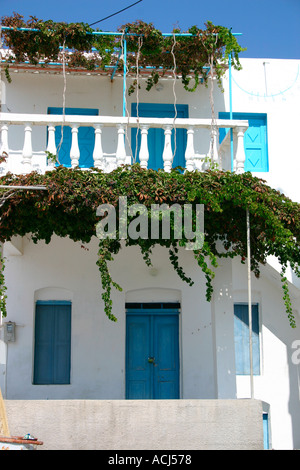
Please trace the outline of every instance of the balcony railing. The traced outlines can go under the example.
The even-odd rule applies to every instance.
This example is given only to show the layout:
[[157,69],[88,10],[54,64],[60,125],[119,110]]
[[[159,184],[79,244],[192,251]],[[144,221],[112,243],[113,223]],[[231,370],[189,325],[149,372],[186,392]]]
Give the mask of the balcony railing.
[[[189,171],[197,169],[201,171],[206,169],[212,164],[222,169],[243,172],[245,160],[244,143],[244,134],[248,127],[248,121],[226,120],[216,120],[213,127],[211,119],[201,119],[183,118],[179,119],[163,118],[140,118],[132,117],[60,115],[0,113],[0,127],[1,133],[0,154],[7,157],[5,162],[0,164],[0,175],[9,171],[16,174],[28,173],[35,170],[42,173],[53,168],[54,163],[47,159],[47,151],[56,156],[55,126],[64,126],[71,127],[71,138],[70,161],[73,168],[79,166],[80,148],[78,140],[78,127],[90,127],[94,128],[93,166],[107,172],[111,171],[121,165],[134,163],[134,159],[127,148],[131,148],[130,137],[130,128],[139,129],[141,133],[138,159],[142,168],[147,168],[149,159],[148,132],[150,128],[159,128],[164,130],[164,146],[162,154],[163,167],[165,171],[170,172],[173,163],[172,134],[173,129],[185,129],[187,133],[185,153],[185,168]],[[230,129],[222,143],[218,143],[218,131],[220,127]],[[199,130],[201,148],[207,147],[207,151],[198,154],[196,147],[199,142]],[[114,145],[113,153],[105,153],[103,148]],[[13,148],[9,148],[9,142],[13,143]]]

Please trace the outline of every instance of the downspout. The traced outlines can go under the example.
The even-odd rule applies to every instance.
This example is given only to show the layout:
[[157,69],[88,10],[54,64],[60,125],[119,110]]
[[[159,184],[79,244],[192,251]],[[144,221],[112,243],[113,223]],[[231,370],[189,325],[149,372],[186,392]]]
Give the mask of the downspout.
[[251,283],[251,259],[250,236],[250,222],[249,211],[247,208],[246,212],[247,226],[247,257],[248,279],[248,305],[249,327],[249,345],[250,367],[250,391],[251,399],[255,398],[254,397],[253,373],[253,359],[252,336],[252,306]]
[[[229,96],[230,116],[230,120],[234,119],[233,118],[232,105],[232,57],[230,52],[229,57]],[[233,172],[234,167],[233,150],[233,130],[234,129],[230,128],[230,142],[231,162],[231,171]]]
[[127,65],[127,42],[125,36],[124,39],[123,54],[124,58],[123,75],[123,117],[127,116],[126,115],[126,83]]
[[[7,368],[8,348],[8,344],[5,344],[2,338],[3,336],[2,329],[4,326],[3,320],[2,311],[0,311],[0,342],[3,343],[3,349],[1,344],[1,349],[4,353],[0,355],[0,364],[2,369],[3,367],[3,379],[2,386],[3,384],[2,393],[5,399],[6,397],[7,399]],[[3,252],[3,245],[1,242],[0,247],[0,254],[2,260]],[[1,390],[1,380],[0,382],[0,392]],[[1,268],[2,270],[2,265]]]

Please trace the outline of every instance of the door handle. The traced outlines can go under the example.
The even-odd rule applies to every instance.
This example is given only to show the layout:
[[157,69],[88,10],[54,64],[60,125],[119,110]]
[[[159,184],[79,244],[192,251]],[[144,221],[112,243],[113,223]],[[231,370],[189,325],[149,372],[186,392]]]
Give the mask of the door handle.
[[156,364],[155,363],[155,358],[153,357],[148,357],[148,363]]

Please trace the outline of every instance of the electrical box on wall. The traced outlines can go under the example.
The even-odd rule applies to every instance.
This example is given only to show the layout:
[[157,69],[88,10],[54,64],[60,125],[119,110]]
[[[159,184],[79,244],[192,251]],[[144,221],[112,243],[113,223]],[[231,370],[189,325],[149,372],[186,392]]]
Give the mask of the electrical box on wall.
[[4,323],[4,342],[14,342],[15,340],[15,326],[16,326],[14,322],[8,322]]

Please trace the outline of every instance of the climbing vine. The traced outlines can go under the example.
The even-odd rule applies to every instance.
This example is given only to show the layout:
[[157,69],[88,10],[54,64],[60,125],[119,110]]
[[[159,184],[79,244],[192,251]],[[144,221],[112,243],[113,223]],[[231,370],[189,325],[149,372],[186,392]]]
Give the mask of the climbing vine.
[[[27,62],[32,65],[39,65],[44,67],[51,62],[53,63],[62,62],[62,46],[66,51],[65,60],[67,65],[72,68],[81,67],[88,70],[93,70],[99,67],[102,69],[111,62],[111,58],[115,46],[114,39],[109,36],[95,35],[91,34],[94,30],[84,23],[75,23],[55,22],[51,20],[44,21],[32,16],[28,21],[24,21],[24,17],[20,14],[14,13],[14,15],[9,17],[2,17],[1,25],[12,29],[2,31],[4,45],[8,47],[9,53],[6,58],[6,66],[5,71],[7,80],[10,82],[9,67],[9,63],[23,63]],[[31,31],[22,31],[22,28],[30,29]]]
[[[30,235],[35,243],[41,240],[49,243],[53,234],[88,243],[96,234],[95,228],[100,219],[96,214],[97,207],[102,204],[111,204],[117,208],[120,196],[126,196],[129,204],[142,203],[149,209],[154,204],[205,205],[205,241],[201,249],[194,249],[194,257],[206,278],[206,298],[210,302],[213,291],[213,280],[217,266],[217,258],[238,256],[244,264],[248,253],[245,223],[245,209],[249,209],[251,226],[251,269],[258,278],[261,266],[269,255],[276,255],[282,266],[281,278],[286,311],[291,327],[295,325],[285,272],[289,264],[299,277],[300,247],[300,206],[266,185],[264,181],[254,177],[249,173],[238,175],[214,169],[203,173],[172,170],[170,174],[162,171],[144,170],[136,165],[129,168],[124,167],[107,174],[95,169],[88,171],[59,167],[43,175],[36,173],[18,176],[9,174],[0,178],[3,185],[46,185],[47,191],[16,191],[3,201],[0,210],[0,243],[9,240],[14,235]],[[27,62],[33,66],[45,67],[50,63],[63,62],[69,67],[91,70],[103,70],[108,66],[123,70],[124,62],[117,52],[123,48],[123,38],[128,42],[127,70],[137,76],[150,69],[147,74],[146,89],[150,90],[166,72],[172,70],[175,76],[180,77],[186,91],[195,91],[200,83],[207,83],[209,73],[215,76],[220,86],[230,55],[234,69],[240,69],[239,55],[243,50],[229,29],[207,22],[204,29],[193,26],[184,35],[178,28],[169,36],[165,36],[150,23],[139,21],[122,25],[119,29],[120,35],[95,35],[93,30],[85,23],[56,23],[50,20],[45,21],[32,17],[26,22],[22,15],[15,13],[10,17],[2,17],[1,24],[11,29],[2,31],[2,38],[8,52],[6,56],[6,78],[10,81],[9,64]],[[111,289],[122,289],[112,278],[109,271],[109,264],[122,248],[118,238],[99,240],[99,250],[96,262],[100,272],[105,312],[115,322],[116,318],[112,311]],[[182,281],[191,286],[195,282],[185,274],[179,262],[178,254],[179,246],[185,246],[188,242],[183,234],[179,241],[173,237],[169,239],[134,239],[127,237],[125,245],[138,245],[146,265],[151,267],[151,255],[153,247],[158,244],[168,249],[170,262]],[[0,307],[2,314],[6,314],[6,291],[4,275],[5,260],[0,258]],[[127,92],[132,93],[140,81],[136,80]],[[26,33],[21,28],[29,29]]]
[[[25,175],[8,174],[0,178],[1,185],[46,185],[47,191],[16,191],[5,200],[0,209],[0,243],[11,239],[12,235],[30,236],[35,243],[42,239],[48,244],[54,234],[87,244],[96,234],[96,226],[103,217],[97,216],[97,207],[102,204],[110,204],[118,210],[120,196],[126,196],[128,204],[144,204],[151,222],[151,204],[181,205],[190,204],[194,208],[198,204],[204,204],[204,243],[201,249],[194,249],[195,260],[204,273],[206,281],[206,298],[210,302],[213,291],[213,283],[218,257],[239,257],[244,264],[247,256],[246,210],[249,209],[251,229],[251,270],[259,278],[261,264],[265,263],[268,255],[276,256],[283,267],[282,274],[283,298],[291,327],[296,325],[292,310],[285,270],[290,265],[296,274],[300,277],[300,206],[249,173],[238,174],[216,170],[183,173],[175,169],[168,173],[162,171],[144,170],[137,164],[130,167],[121,167],[108,174],[94,168],[89,171],[59,167],[42,175],[35,172]],[[181,239],[176,238],[173,232],[174,224],[171,217],[170,238],[166,239],[160,234],[159,239],[144,238],[133,239],[129,236],[124,240],[125,246],[138,245],[147,266],[151,266],[151,254],[154,247],[159,244],[168,250],[171,264],[183,282],[193,286],[194,281],[185,274],[179,262],[178,250],[189,242],[183,231]],[[122,289],[111,277],[109,266],[122,247],[117,224],[116,238],[99,239],[99,250],[96,262],[100,273],[105,311],[111,320],[116,321],[111,298],[111,288]],[[3,271],[0,278],[0,292],[2,300],[5,293]]]
[[[96,35],[94,30],[84,23],[71,23],[44,21],[32,16],[27,22],[21,14],[13,13],[15,15],[3,17],[1,21],[2,26],[11,28],[2,30],[3,41],[9,50],[6,60],[6,77],[10,82],[9,63],[22,63],[27,62],[32,65],[45,66],[50,63],[62,62],[62,46],[67,51],[64,58],[67,66],[74,68],[83,68],[89,70],[104,70],[106,66],[116,66],[117,70],[123,71],[124,62],[122,57],[118,58],[118,51],[122,49],[122,40],[126,38],[128,52],[127,57],[127,71],[136,74],[136,54],[139,53],[139,69],[138,73],[143,74],[150,69],[147,74],[146,89],[150,90],[167,71],[173,70],[182,81],[184,88],[189,91],[195,91],[199,84],[207,82],[209,69],[213,67],[215,75],[220,86],[222,77],[227,67],[229,55],[231,55],[233,68],[240,69],[239,55],[244,49],[239,44],[230,29],[207,22],[203,30],[194,25],[185,32],[175,28],[170,36],[163,35],[152,23],[148,24],[140,20],[122,25],[118,29],[119,35]],[[136,81],[129,88],[128,93],[134,92]],[[24,32],[21,28],[31,30]]]
[[[174,69],[174,53],[176,66],[176,75],[181,77],[184,88],[188,91],[195,91],[200,83],[207,83],[209,70],[212,66],[219,85],[221,86],[221,79],[225,72],[228,64],[229,55],[231,55],[233,67],[238,70],[242,68],[238,56],[244,49],[239,44],[236,38],[227,27],[217,26],[208,21],[205,25],[207,29],[201,29],[194,25],[185,32],[174,28],[172,35],[165,37],[152,23],[148,24],[141,21],[125,24],[118,29],[125,31],[129,50],[135,53],[139,52],[139,67],[145,71],[147,67],[153,68],[151,74],[147,81],[146,89],[150,90],[167,71]],[[135,55],[128,55],[128,67],[135,71],[136,65]],[[142,37],[142,47],[139,48],[138,37]],[[190,85],[193,80],[194,84]]]
[[6,292],[7,288],[6,288],[4,275],[5,263],[4,259],[0,253],[0,311],[3,317],[6,317],[7,313],[6,308],[6,297],[7,299]]

